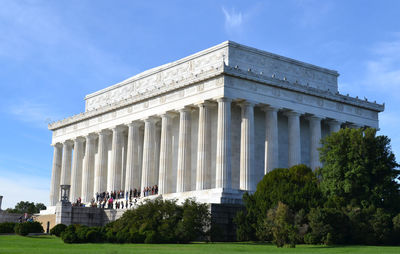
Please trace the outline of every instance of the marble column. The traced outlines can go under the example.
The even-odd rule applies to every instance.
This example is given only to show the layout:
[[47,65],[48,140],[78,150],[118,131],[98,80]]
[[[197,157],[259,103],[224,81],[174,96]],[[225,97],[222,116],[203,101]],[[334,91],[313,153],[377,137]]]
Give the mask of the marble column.
[[139,151],[140,147],[140,127],[142,123],[138,121],[135,121],[128,124],[128,130],[127,153],[127,161],[126,172],[125,191],[129,191],[135,189],[140,189],[140,179],[141,163],[140,165],[141,158],[139,157],[140,153]]
[[151,174],[151,183],[150,181],[151,186],[156,185],[158,185],[159,177],[159,168],[160,154],[160,150],[161,130],[161,123],[157,120],[156,124],[155,125],[154,152],[154,156],[153,171]]
[[205,102],[198,105],[199,109],[198,145],[197,152],[197,157],[196,180],[196,190],[200,190],[207,189],[211,188],[211,138],[210,107],[210,103]]
[[241,132],[240,155],[240,189],[247,191],[255,191],[254,176],[254,162],[255,158],[254,151],[254,104],[248,102],[244,102],[240,104],[241,108]]
[[264,175],[276,168],[278,168],[279,163],[279,159],[278,126],[278,108],[269,107],[265,107],[264,109],[266,113],[265,116],[265,129],[266,133],[265,146],[265,160]]
[[216,162],[216,188],[220,188],[231,189],[232,182],[231,161],[231,99],[225,98],[217,98],[218,106],[218,111],[217,134]]
[[72,154],[72,150],[73,142],[70,140],[68,140],[63,142],[63,153],[61,169],[61,174],[60,185],[70,185],[71,181],[71,166]]
[[314,170],[322,166],[321,165],[319,158],[319,152],[318,150],[321,146],[320,141],[321,143],[321,118],[316,116],[311,116],[310,118],[309,116],[310,136],[310,166],[312,170]]
[[82,182],[82,175],[83,157],[84,147],[83,147],[85,139],[81,137],[79,137],[74,140],[74,147],[72,165],[71,179],[70,200],[71,202],[75,202],[80,196],[81,198]]
[[289,167],[300,164],[301,162],[301,151],[300,130],[300,112],[291,111],[286,113],[288,120],[288,156],[289,158],[288,163]]
[[94,178],[94,193],[101,193],[107,190],[107,177],[108,155],[108,139],[111,133],[109,130],[103,130],[99,132],[98,133],[98,162],[96,166]]
[[53,145],[54,149],[53,155],[52,174],[51,178],[50,195],[50,206],[55,206],[59,200],[60,190],[60,177],[61,173],[62,155],[63,146],[59,143],[57,143]]
[[142,169],[141,188],[141,192],[143,192],[143,188],[148,187],[150,187],[151,173],[152,171],[153,173],[154,161],[153,162],[154,154],[154,149],[155,127],[155,119],[151,118],[148,118],[144,120],[144,133],[143,150]]
[[341,126],[342,122],[335,120],[332,120],[328,121],[328,122],[330,133],[337,132],[341,129]]
[[122,162],[122,151],[123,139],[122,134],[123,136],[123,130],[122,126],[117,126],[113,128],[112,129],[112,162],[111,167],[108,171],[107,180],[107,190],[110,192],[115,191],[119,191],[121,188],[121,184]]
[[161,116],[161,136],[160,147],[159,170],[159,177],[158,182],[159,194],[163,194],[168,193],[168,187],[167,185],[168,181],[168,177],[171,173],[172,161],[172,147],[171,138],[172,134],[171,130],[172,116],[170,113],[166,113]]
[[184,108],[179,110],[180,115],[179,130],[179,142],[178,149],[177,172],[177,192],[182,192],[191,190],[191,148],[190,150],[191,144],[190,140],[191,134],[191,108]]
[[93,197],[94,183],[94,175],[95,153],[95,144],[96,138],[95,134],[89,134],[86,138],[86,144],[85,157],[83,166],[82,181],[82,202],[85,203],[89,203]]

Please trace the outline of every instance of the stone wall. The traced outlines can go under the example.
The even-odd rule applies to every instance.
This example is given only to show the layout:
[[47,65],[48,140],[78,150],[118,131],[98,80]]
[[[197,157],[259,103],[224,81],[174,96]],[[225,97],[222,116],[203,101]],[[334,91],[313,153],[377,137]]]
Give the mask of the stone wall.
[[233,221],[233,220],[236,215],[236,213],[244,209],[244,205],[224,204],[210,204],[211,217],[212,229],[213,227],[212,240],[215,241],[236,241],[236,226]]
[[[67,225],[74,224],[78,224],[90,226],[103,226],[110,222],[114,221],[120,218],[127,210],[123,209],[118,210],[116,209],[105,209],[86,207],[58,207],[57,211],[55,215],[41,215],[35,220],[42,222],[43,227],[46,231],[48,221],[50,224],[50,229],[56,224],[62,223]],[[235,204],[210,204],[211,219],[213,230],[213,241],[236,241],[236,227],[233,220],[237,212],[245,208],[243,205]]]
[[7,222],[18,222],[19,218],[19,217],[23,216],[23,214],[19,214],[9,213],[4,211],[0,211],[0,223]]

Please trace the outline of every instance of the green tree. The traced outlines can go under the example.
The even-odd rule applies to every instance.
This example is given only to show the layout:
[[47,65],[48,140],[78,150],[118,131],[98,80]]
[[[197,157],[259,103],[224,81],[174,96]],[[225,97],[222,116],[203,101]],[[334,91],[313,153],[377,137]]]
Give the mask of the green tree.
[[338,207],[349,205],[365,207],[372,206],[386,209],[392,212],[399,212],[400,206],[400,202],[399,183],[395,180],[399,178],[398,165],[395,160],[395,157],[391,150],[389,137],[383,136],[376,136],[376,130],[370,128],[364,129],[352,129],[346,128],[323,139],[322,142],[323,146],[320,150],[320,158],[324,165],[320,170],[321,181],[320,186],[322,191],[329,200],[329,204]]
[[296,212],[302,210],[306,213],[313,207],[317,207],[323,203],[323,197],[318,185],[318,179],[311,169],[304,165],[297,165],[288,169],[280,168],[274,170],[265,175],[263,179],[258,183],[256,191],[253,195],[245,194],[243,198],[245,205],[245,211],[237,214],[235,221],[237,228],[237,236],[238,240],[263,240],[268,241],[271,234],[264,232],[264,227],[259,228],[264,222],[268,210],[277,207],[278,203],[281,202],[288,206],[289,209]]
[[266,217],[262,226],[264,229],[263,231],[272,236],[272,240],[278,247],[282,247],[286,245],[291,247],[295,247],[297,235],[298,231],[294,224],[294,216],[287,205],[283,204],[282,202],[278,202],[277,208],[269,209]]
[[9,208],[5,210],[10,213],[26,213],[30,214],[39,213],[41,209],[42,210],[46,210],[46,206],[44,204],[40,203],[35,203],[27,201],[21,201],[16,204],[14,209]]

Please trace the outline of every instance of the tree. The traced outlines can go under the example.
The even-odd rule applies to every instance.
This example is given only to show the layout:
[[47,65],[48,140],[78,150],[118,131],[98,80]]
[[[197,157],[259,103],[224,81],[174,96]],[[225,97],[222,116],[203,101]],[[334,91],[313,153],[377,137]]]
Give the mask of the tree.
[[5,210],[10,213],[26,213],[30,214],[39,213],[41,209],[42,210],[46,210],[46,206],[44,204],[40,203],[35,203],[27,201],[20,201],[20,202],[16,204],[14,209],[9,208]]
[[264,220],[263,227],[265,232],[268,232],[272,237],[273,242],[278,246],[276,247],[282,247],[287,245],[293,248],[295,247],[298,231],[294,224],[294,216],[287,205],[283,204],[282,202],[278,202],[277,208],[269,209],[267,215],[267,216]]
[[266,211],[273,208],[277,207],[278,203],[281,202],[288,206],[290,210],[297,212],[303,209],[307,213],[312,207],[316,207],[323,204],[323,197],[318,185],[318,179],[311,169],[304,165],[297,165],[288,169],[280,168],[274,170],[265,175],[263,179],[258,183],[256,191],[253,195],[245,194],[243,197],[246,209],[244,212],[237,214],[235,221],[237,228],[237,234],[238,240],[273,240],[268,238],[268,234],[265,234],[263,226],[260,228],[267,216]]
[[391,150],[389,137],[383,136],[376,136],[376,130],[371,128],[364,129],[352,129],[346,128],[323,139],[322,142],[323,146],[320,150],[320,156],[323,166],[319,171],[321,178],[320,186],[322,191],[330,201],[330,204],[338,207],[350,204],[354,206],[366,207],[371,206],[378,208],[383,208],[393,212],[399,212],[400,206],[400,195],[399,190],[400,184],[395,180],[399,178],[398,165],[395,160],[395,157]]

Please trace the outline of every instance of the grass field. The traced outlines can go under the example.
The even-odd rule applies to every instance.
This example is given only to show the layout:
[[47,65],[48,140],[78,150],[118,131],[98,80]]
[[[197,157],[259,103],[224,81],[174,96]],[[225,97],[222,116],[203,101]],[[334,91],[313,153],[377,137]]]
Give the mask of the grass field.
[[336,246],[334,247],[320,246],[298,245],[295,249],[283,248],[278,248],[273,245],[267,244],[241,243],[199,243],[178,245],[176,244],[71,244],[65,244],[58,238],[51,236],[38,236],[24,237],[13,235],[0,235],[0,254],[11,254],[18,253],[35,254],[73,253],[80,254],[92,253],[97,254],[150,253],[162,254],[167,253],[175,254],[182,253],[205,253],[209,254],[228,253],[326,253],[361,253],[365,254],[390,253],[400,253],[400,247],[386,247],[364,246]]

